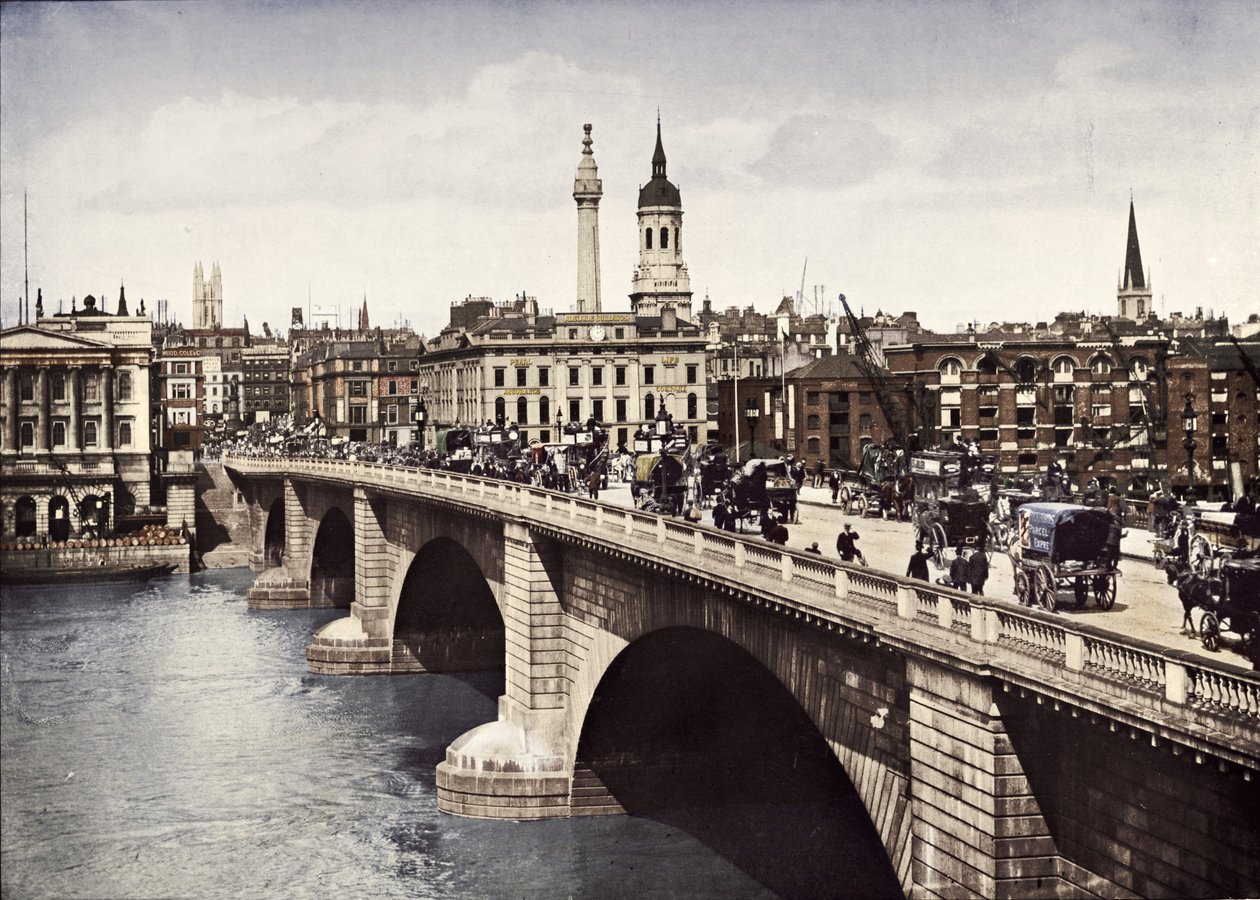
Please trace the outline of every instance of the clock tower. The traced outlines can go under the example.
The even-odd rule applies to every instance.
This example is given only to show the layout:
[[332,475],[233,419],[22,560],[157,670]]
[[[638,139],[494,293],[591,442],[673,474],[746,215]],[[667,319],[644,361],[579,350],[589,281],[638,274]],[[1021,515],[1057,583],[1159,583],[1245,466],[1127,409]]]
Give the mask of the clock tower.
[[687,267],[681,252],[681,227],[683,214],[679,189],[668,180],[658,112],[656,145],[652,160],[652,179],[640,191],[637,216],[640,236],[639,261],[632,280],[631,311],[640,316],[661,316],[671,308],[679,320],[691,322],[692,295]]

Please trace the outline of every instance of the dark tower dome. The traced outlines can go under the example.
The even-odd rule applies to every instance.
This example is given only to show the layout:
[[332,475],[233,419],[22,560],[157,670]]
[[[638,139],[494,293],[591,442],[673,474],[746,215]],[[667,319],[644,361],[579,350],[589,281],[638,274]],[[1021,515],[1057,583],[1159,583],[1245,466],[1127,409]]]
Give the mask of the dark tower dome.
[[666,178],[666,159],[662,142],[660,121],[658,116],[656,145],[652,161],[652,179],[640,189],[638,208],[651,207],[681,207],[681,199],[679,189]]

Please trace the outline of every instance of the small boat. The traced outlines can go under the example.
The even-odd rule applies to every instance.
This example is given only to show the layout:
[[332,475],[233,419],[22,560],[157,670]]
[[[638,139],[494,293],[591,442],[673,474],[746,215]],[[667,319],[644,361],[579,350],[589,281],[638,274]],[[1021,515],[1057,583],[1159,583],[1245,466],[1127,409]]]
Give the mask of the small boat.
[[146,581],[152,578],[171,574],[177,567],[173,564],[158,564],[153,565],[118,567],[101,565],[58,568],[6,568],[0,571],[0,584],[12,585],[62,583],[75,584],[126,581]]

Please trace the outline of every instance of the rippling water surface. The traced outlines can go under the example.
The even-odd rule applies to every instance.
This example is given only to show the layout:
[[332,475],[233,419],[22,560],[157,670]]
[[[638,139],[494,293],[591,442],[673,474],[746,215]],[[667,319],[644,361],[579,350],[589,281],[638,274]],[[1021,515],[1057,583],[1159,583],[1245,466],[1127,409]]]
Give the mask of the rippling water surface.
[[344,897],[727,897],[864,895],[863,881],[817,869],[818,840],[834,849],[845,833],[833,810],[806,805],[715,810],[649,818],[623,816],[524,823],[473,821],[437,812],[433,769],[454,737],[494,717],[503,675],[332,677],[308,675],[303,652],[312,631],[343,611],[249,611],[243,598],[253,576],[247,570],[225,570],[134,584],[3,589],[2,654],[0,873],[4,897],[307,897],[332,892]]

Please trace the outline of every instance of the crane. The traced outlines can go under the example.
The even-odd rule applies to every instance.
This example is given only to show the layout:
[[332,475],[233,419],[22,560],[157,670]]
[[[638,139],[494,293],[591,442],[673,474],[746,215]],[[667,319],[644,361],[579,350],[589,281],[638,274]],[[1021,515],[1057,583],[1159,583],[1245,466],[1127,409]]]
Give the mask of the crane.
[[846,296],[842,292],[838,298],[845,311],[858,352],[856,356],[857,364],[873,389],[881,411],[896,442],[903,448],[909,448],[909,429],[905,419],[904,411],[895,403],[885,375],[884,368],[879,362],[860,322],[847,302]]

